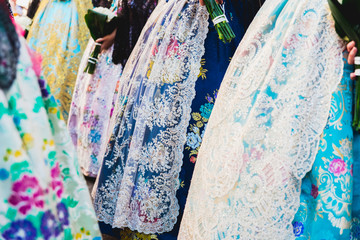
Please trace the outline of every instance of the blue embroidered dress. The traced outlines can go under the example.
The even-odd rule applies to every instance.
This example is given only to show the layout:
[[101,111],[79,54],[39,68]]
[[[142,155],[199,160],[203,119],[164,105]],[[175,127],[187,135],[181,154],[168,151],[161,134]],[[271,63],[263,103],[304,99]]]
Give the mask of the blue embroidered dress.
[[302,182],[302,188],[300,199],[300,206],[293,223],[295,238],[300,240],[311,239],[341,240],[346,239],[360,239],[359,224],[359,200],[358,195],[359,189],[354,184],[355,178],[359,179],[360,173],[359,169],[353,166],[358,166],[360,159],[360,155],[356,152],[358,144],[353,144],[352,112],[353,106],[353,82],[350,78],[350,74],[353,70],[353,67],[347,64],[345,59],[344,73],[340,84],[332,96],[331,107],[327,124],[323,132],[318,152],[314,163],[311,170],[305,177]]

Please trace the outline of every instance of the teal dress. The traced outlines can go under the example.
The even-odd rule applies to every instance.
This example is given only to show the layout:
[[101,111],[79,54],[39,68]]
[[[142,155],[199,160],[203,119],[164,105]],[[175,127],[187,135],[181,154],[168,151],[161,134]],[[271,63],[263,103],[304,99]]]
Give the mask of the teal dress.
[[89,31],[84,20],[84,16],[89,8],[92,8],[91,0],[42,0],[33,20],[33,22],[27,38],[31,48],[42,55],[43,60],[42,65],[43,73],[50,87],[52,93],[56,98],[61,110],[63,117],[67,120],[72,97],[80,62],[90,36]]
[[360,188],[353,187],[356,177],[359,178],[359,171],[355,171],[354,167],[358,164],[360,155],[352,149],[356,150],[353,139],[352,117],[353,97],[353,82],[350,78],[350,74],[353,70],[352,66],[345,62],[343,78],[332,96],[330,112],[327,124],[322,135],[318,153],[311,170],[304,178],[302,182],[300,201],[300,206],[293,222],[295,237],[300,240],[311,239],[341,240],[344,239],[360,239],[358,213],[359,205],[356,192]]

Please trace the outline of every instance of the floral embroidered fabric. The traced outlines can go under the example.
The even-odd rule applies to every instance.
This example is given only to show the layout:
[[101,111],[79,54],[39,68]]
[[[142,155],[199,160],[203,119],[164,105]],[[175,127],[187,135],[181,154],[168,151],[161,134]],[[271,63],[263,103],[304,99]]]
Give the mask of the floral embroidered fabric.
[[122,64],[116,65],[112,62],[112,56],[113,47],[102,53],[99,58],[94,74],[89,74],[84,72],[89,57],[95,46],[95,42],[91,39],[85,52],[82,60],[80,66],[68,119],[68,128],[73,142],[77,149],[80,166],[84,175],[94,177],[96,177],[100,168],[108,140],[107,135],[110,118],[113,111],[114,105],[117,95],[119,81],[122,71]]
[[6,91],[0,90],[0,202],[0,238],[7,240],[17,239],[21,240],[50,239],[101,239],[96,218],[85,182],[80,174],[75,153],[59,109],[43,78],[39,79],[26,46],[25,40],[22,39],[19,62],[17,69],[17,77],[10,89]]
[[84,16],[88,9],[92,7],[91,0],[73,0],[69,1],[53,0],[42,0],[34,17],[32,26],[27,37],[30,47],[43,56],[42,66],[44,77],[46,78],[52,93],[57,100],[65,120],[67,120],[79,65],[88,41],[90,37],[89,31],[84,20]]
[[302,181],[300,200],[300,207],[293,221],[294,233],[297,240],[314,239],[339,240],[344,239],[360,239],[360,233],[357,228],[353,226],[353,221],[356,227],[356,219],[360,216],[353,213],[353,200],[358,200],[351,196],[360,190],[353,187],[353,178],[360,173],[353,171],[353,161],[360,161],[357,159],[353,158],[353,137],[352,118],[353,96],[353,82],[350,78],[350,72],[354,72],[352,66],[345,64],[344,74],[340,84],[332,96],[330,112],[327,124],[322,134],[319,149],[314,163],[311,170]]
[[311,168],[318,150],[321,134],[326,124],[331,102],[331,96],[341,79],[343,66],[342,57],[343,45],[336,34],[333,21],[327,2],[323,0],[268,0],[263,6],[249,28],[233,57],[222,84],[200,148],[180,230],[179,239],[197,239],[294,239],[292,221],[299,206],[301,180]]
[[130,57],[124,69],[119,86],[119,95],[111,121],[112,133],[98,179],[98,187],[94,186],[95,208],[99,220],[118,228],[126,227],[145,233],[159,233],[170,231],[175,224],[179,209],[175,191],[179,188],[178,175],[181,167],[183,154],[183,147],[186,140],[186,130],[190,119],[191,103],[195,95],[194,87],[200,68],[200,59],[204,52],[204,42],[208,26],[206,9],[198,4],[198,0],[171,0],[160,2],[148,20]]
[[[115,65],[113,62],[113,53],[115,50],[114,45],[109,49],[101,54],[94,74],[84,73],[88,58],[95,46],[94,40],[90,39],[80,65],[75,88],[69,115],[68,126],[70,132],[74,143],[77,148],[80,166],[84,174],[88,176],[96,177],[102,162],[108,140],[108,127],[110,118],[112,114],[114,105],[117,95],[122,68],[121,64]],[[111,9],[116,12],[118,8],[118,1],[113,1]],[[146,12],[140,17],[147,18],[151,12]],[[142,27],[146,23],[144,20]],[[121,25],[124,23],[121,20]]]

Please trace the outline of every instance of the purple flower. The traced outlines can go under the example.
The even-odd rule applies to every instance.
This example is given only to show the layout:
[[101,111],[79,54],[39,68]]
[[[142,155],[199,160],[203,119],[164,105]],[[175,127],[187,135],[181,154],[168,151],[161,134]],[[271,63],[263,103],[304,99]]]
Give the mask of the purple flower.
[[58,236],[62,230],[61,227],[62,226],[59,226],[54,215],[52,214],[50,210],[47,210],[43,215],[41,219],[41,224],[40,228],[43,235],[46,240],[51,238],[53,236]]
[[66,226],[69,225],[69,213],[67,208],[65,204],[61,202],[59,204],[58,202],[57,208],[57,212],[59,220],[62,226]]
[[299,222],[293,222],[293,232],[296,237],[300,236],[303,233],[304,229],[303,223]]
[[46,87],[47,86],[45,80],[41,79],[38,79],[38,80],[40,87],[42,95],[44,98],[47,98],[49,95],[50,94]]
[[10,228],[3,232],[2,236],[3,236],[5,240],[35,240],[37,234],[36,230],[30,221],[26,220],[17,220],[19,221],[12,222],[10,226]]
[[318,195],[318,187],[313,184],[312,183],[311,196],[313,196],[314,199],[316,199]]

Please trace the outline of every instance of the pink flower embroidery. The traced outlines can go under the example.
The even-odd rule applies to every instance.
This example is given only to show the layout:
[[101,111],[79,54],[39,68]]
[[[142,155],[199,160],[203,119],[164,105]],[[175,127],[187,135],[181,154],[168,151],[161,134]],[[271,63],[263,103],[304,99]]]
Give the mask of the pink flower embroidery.
[[156,44],[155,44],[152,49],[151,52],[153,57],[154,56],[158,53],[158,48]]
[[178,52],[179,46],[179,45],[176,39],[174,38],[173,37],[170,41],[169,45],[167,49],[166,55],[169,56],[174,55]]
[[243,160],[245,164],[249,162],[250,161],[250,157],[248,153],[243,153],[243,157],[242,155],[243,159]]
[[59,163],[55,163],[57,164],[51,170],[51,175],[52,179],[51,186],[52,190],[56,192],[57,197],[59,197],[60,198],[62,194],[64,189],[62,179],[60,177],[60,170]]
[[44,193],[39,184],[38,180],[34,177],[32,177],[25,175],[19,180],[14,183],[12,187],[13,194],[9,197],[8,201],[11,205],[15,206],[19,206],[19,212],[25,215],[33,206],[40,208],[44,208],[44,202],[43,197]]
[[195,156],[191,156],[190,161],[190,162],[195,163],[196,161],[196,157]]
[[262,156],[263,153],[260,151],[254,148],[252,148],[251,151],[251,157],[257,159],[255,160],[260,160]]
[[329,171],[335,175],[335,176],[339,177],[341,175],[345,174],[347,170],[346,169],[346,163],[341,159],[333,159],[330,164],[329,167]]

